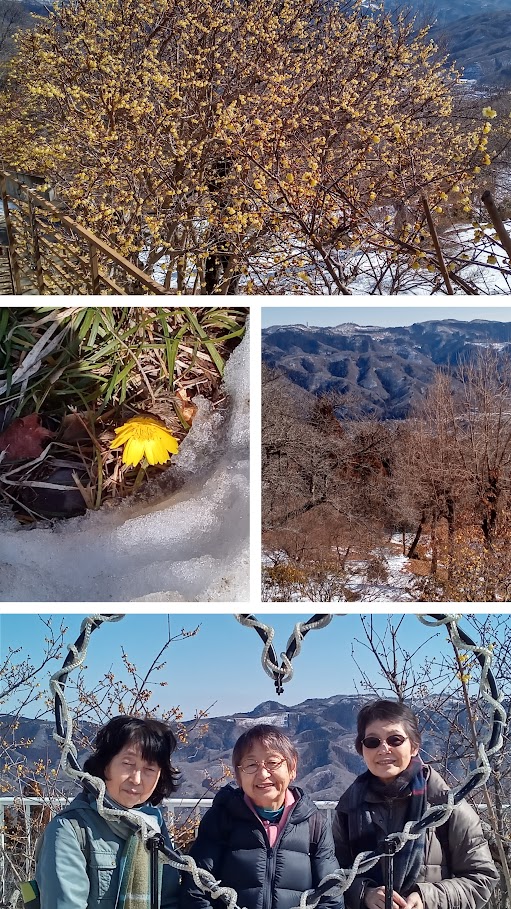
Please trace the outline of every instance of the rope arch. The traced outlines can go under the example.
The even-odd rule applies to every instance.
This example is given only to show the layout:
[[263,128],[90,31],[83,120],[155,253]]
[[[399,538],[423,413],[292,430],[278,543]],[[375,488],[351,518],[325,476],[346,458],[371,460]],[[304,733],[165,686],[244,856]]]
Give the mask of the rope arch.
[[[486,740],[479,743],[476,765],[463,782],[449,791],[447,803],[430,807],[419,821],[409,821],[401,832],[391,834],[385,839],[386,852],[360,852],[350,869],[342,869],[325,877],[315,889],[303,892],[299,909],[314,909],[324,895],[334,889],[343,892],[350,887],[357,874],[370,870],[379,860],[400,850],[409,839],[417,839],[425,829],[439,826],[448,820],[454,808],[468,793],[484,784],[491,773],[490,760],[502,747],[503,733],[507,718],[491,667],[492,654],[489,649],[475,643],[458,625],[462,614],[420,615],[416,618],[429,627],[446,626],[454,647],[473,652],[481,668],[479,692],[491,711],[490,728]],[[166,846],[164,840],[128,809],[119,810],[107,795],[104,781],[87,773],[80,768],[72,738],[72,720],[67,707],[64,691],[69,673],[83,663],[92,633],[104,623],[122,619],[125,615],[93,615],[82,622],[79,636],[74,644],[68,646],[69,651],[62,668],[51,677],[50,686],[54,699],[56,727],[55,737],[62,750],[61,764],[65,773],[81,783],[86,789],[96,795],[98,811],[105,819],[121,819],[136,833],[141,835],[148,848],[157,849],[168,863],[180,871],[190,873],[198,887],[216,899],[221,899],[229,909],[238,909],[236,891],[223,885],[208,872],[198,867],[192,858]],[[278,695],[284,692],[283,685],[291,679],[293,674],[292,660],[299,655],[304,638],[311,631],[326,627],[335,615],[315,614],[304,622],[297,623],[279,662],[273,644],[275,630],[252,615],[236,614],[235,618],[244,626],[254,628],[263,642],[262,663],[265,672],[273,678]]]

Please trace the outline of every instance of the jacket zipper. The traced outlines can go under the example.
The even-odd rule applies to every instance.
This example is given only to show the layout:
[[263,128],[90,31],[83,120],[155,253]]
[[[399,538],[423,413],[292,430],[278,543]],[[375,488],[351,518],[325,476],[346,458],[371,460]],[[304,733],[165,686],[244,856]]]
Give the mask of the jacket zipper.
[[265,835],[268,844],[267,849],[267,856],[265,882],[263,893],[262,909],[271,909],[273,899],[276,870],[276,866],[277,848],[280,844],[288,827],[290,817],[297,803],[297,801],[291,808],[284,827],[277,838],[272,848],[269,844],[269,839],[266,830],[264,830]]
[[268,845],[267,854],[265,885],[263,894],[262,909],[270,909],[272,902],[273,891],[276,869],[276,848]]

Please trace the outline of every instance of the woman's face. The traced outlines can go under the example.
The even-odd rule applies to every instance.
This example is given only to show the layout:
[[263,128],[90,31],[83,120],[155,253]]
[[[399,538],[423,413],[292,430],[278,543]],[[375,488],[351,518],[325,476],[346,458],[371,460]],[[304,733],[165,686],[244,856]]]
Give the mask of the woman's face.
[[[402,723],[391,721],[383,721],[375,720],[366,726],[364,739],[371,735],[381,740],[377,748],[371,749],[362,745],[362,755],[370,772],[384,782],[390,782],[408,767],[412,757],[418,754],[418,748],[412,744]],[[391,735],[405,736],[402,744],[398,746],[391,746],[384,741]]]
[[[259,807],[273,810],[277,810],[283,805],[287,788],[296,775],[296,762],[289,768],[286,760],[281,753],[260,743],[254,743],[244,755],[241,761],[241,766],[236,767],[236,775],[237,781],[247,796]],[[281,762],[273,769],[268,769],[268,762]],[[247,772],[251,767],[251,765],[258,765],[254,773]],[[264,762],[267,766],[262,766]]]
[[105,769],[105,780],[107,793],[118,803],[124,807],[131,808],[146,802],[154,792],[161,774],[160,766],[155,762],[146,760],[142,757],[140,748],[132,744],[127,744],[114,756]]

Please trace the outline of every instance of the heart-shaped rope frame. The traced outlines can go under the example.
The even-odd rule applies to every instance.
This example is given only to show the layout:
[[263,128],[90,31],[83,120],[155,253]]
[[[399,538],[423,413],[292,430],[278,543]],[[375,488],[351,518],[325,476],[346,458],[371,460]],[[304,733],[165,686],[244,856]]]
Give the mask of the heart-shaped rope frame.
[[[82,623],[79,636],[75,643],[68,646],[69,652],[61,669],[51,677],[50,686],[54,699],[56,730],[54,737],[62,749],[62,765],[65,772],[98,797],[98,812],[108,820],[122,818],[133,830],[141,835],[149,848],[157,849],[165,861],[180,871],[191,873],[196,884],[214,899],[221,899],[229,909],[237,909],[237,893],[231,888],[225,887],[208,872],[198,867],[192,858],[166,846],[161,836],[157,834],[157,843],[150,845],[155,833],[128,810],[119,811],[106,794],[104,781],[85,773],[78,764],[76,748],[72,740],[72,721],[67,705],[64,691],[69,673],[83,663],[92,633],[105,622],[118,621],[125,615],[98,615],[87,617]],[[440,826],[448,819],[455,805],[471,791],[485,783],[491,772],[489,760],[501,749],[507,718],[491,668],[492,653],[488,648],[475,644],[469,636],[457,627],[462,614],[428,615],[418,614],[417,618],[424,624],[434,627],[446,625],[454,647],[474,652],[481,669],[479,692],[491,710],[491,722],[487,739],[478,745],[478,756],[476,766],[461,784],[449,791],[447,803],[429,808],[419,821],[407,823],[402,832],[391,835],[393,852],[399,851],[409,839],[417,839],[425,828]],[[236,619],[243,625],[254,628],[263,641],[262,665],[265,670],[274,680],[278,694],[282,693],[284,683],[290,680],[293,674],[292,660],[299,655],[304,638],[311,631],[326,627],[335,616],[317,613],[309,619],[296,625],[278,664],[273,644],[275,630],[252,615],[235,615]],[[324,878],[314,890],[305,891],[300,898],[300,909],[317,906],[323,896],[334,889],[343,892],[348,889],[357,874],[370,870],[385,854],[377,851],[360,853],[356,858],[351,869],[342,869]]]

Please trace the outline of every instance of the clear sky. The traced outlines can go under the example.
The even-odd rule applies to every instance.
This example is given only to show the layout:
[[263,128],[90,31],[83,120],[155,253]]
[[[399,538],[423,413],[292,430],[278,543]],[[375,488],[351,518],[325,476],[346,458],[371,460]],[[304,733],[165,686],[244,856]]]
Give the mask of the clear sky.
[[448,304],[425,304],[406,301],[406,306],[368,305],[361,303],[356,306],[298,306],[294,304],[288,306],[262,307],[261,316],[263,328],[275,325],[307,324],[311,326],[333,326],[346,322],[352,322],[360,325],[401,326],[433,319],[455,318],[461,321],[470,321],[474,319],[484,319],[500,321],[511,321],[511,306],[507,304],[492,306],[485,305],[469,306],[455,302]]
[[[284,694],[277,698],[273,682],[261,667],[262,642],[254,629],[244,627],[230,614],[195,614],[175,615],[130,613],[117,623],[106,623],[93,633],[86,663],[86,678],[91,684],[111,668],[117,676],[122,675],[121,645],[141,673],[147,670],[167,636],[168,621],[172,635],[200,626],[195,637],[173,643],[165,654],[166,666],[157,677],[168,682],[167,687],[158,690],[157,701],[164,708],[180,705],[186,719],[191,719],[198,710],[208,710],[210,717],[250,710],[269,698],[291,706],[311,698],[353,693],[360,689],[360,674],[351,655],[352,646],[356,648],[357,659],[376,680],[378,672],[375,660],[359,642],[364,638],[360,615],[336,615],[327,627],[309,632],[303,641],[302,650],[293,663],[295,676],[284,687]],[[35,663],[41,656],[46,629],[37,614],[0,614],[0,667],[10,647],[20,650],[14,659],[18,663],[27,658]],[[422,663],[427,656],[450,650],[445,629],[426,628],[414,614],[406,614],[400,627],[399,640],[402,647],[413,652],[425,642],[415,658]],[[299,614],[262,614],[258,617],[275,628],[274,646],[278,655],[284,651],[295,624],[312,616],[312,611]],[[67,626],[66,643],[75,643],[85,614],[53,614],[54,628],[63,617]],[[43,688],[47,687],[49,675],[61,667],[66,653],[41,676]],[[383,633],[387,620],[385,613],[373,616],[377,628]],[[0,706],[0,712],[9,712],[14,703],[6,702]],[[394,623],[402,616],[393,615]],[[462,625],[471,635],[470,626]]]

